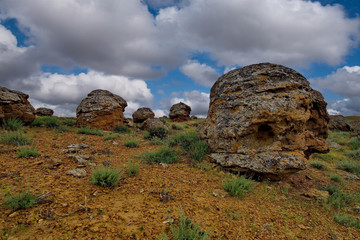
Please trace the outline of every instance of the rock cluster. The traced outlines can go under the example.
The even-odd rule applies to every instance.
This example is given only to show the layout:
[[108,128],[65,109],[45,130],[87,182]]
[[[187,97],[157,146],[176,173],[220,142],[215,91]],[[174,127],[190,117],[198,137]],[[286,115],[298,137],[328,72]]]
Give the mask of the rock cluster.
[[35,116],[35,110],[28,100],[26,100],[30,97],[26,94],[19,91],[11,90],[4,87],[0,87],[0,122],[6,121],[11,118],[17,118],[21,120],[26,123],[30,123],[34,120]]
[[148,119],[154,118],[155,114],[153,112],[150,108],[142,107],[144,108],[140,108],[132,114],[133,119],[134,123],[141,123]]
[[211,151],[210,157],[216,162],[235,171],[256,173],[260,175],[275,178],[280,178],[286,175],[306,168],[306,160],[313,152],[329,152],[328,146],[326,142],[329,117],[326,110],[326,104],[321,93],[312,89],[307,81],[302,75],[291,69],[283,66],[267,63],[261,63],[234,70],[220,77],[213,86],[211,90],[209,111],[205,122],[199,129],[201,136],[208,144]]
[[170,111],[169,116],[172,121],[179,122],[188,121],[192,119],[190,117],[191,107],[181,102],[180,103],[174,104],[170,109]]
[[55,113],[54,112],[53,110],[48,108],[43,108],[43,107],[41,108],[37,108],[35,112],[36,115],[39,116],[51,116]]
[[93,91],[89,93],[87,97],[83,99],[79,105],[76,110],[77,120],[77,126],[86,126],[94,128],[99,128],[105,130],[113,130],[119,125],[124,124],[124,117],[123,113],[128,103],[121,97],[110,92],[106,90],[102,90],[98,89]]

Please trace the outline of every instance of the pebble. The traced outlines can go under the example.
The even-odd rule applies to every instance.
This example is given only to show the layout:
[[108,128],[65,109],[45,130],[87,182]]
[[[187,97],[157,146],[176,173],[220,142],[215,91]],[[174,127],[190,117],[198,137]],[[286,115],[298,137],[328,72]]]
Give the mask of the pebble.
[[71,175],[77,177],[85,177],[87,173],[85,169],[81,169],[77,168],[77,169],[68,170],[66,173],[67,175]]

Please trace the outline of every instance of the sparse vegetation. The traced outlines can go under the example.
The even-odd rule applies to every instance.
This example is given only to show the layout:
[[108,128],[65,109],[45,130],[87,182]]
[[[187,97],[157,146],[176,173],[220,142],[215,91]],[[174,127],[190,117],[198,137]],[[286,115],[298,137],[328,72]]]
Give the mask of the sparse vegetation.
[[24,123],[19,119],[15,118],[11,118],[6,121],[4,121],[2,125],[3,129],[11,131],[17,131],[22,130]]
[[331,174],[330,177],[331,180],[337,182],[341,182],[342,180],[341,176],[337,174]]
[[255,187],[257,185],[255,181],[248,179],[242,176],[240,176],[240,177],[228,179],[223,184],[224,189],[229,192],[230,195],[235,197],[242,198],[247,194],[252,191]]
[[165,240],[169,239],[178,240],[205,240],[210,239],[211,235],[209,234],[210,230],[205,231],[200,228],[199,224],[193,222],[192,220],[185,216],[183,210],[179,210],[179,219],[177,224],[173,225],[170,226],[170,238],[166,233],[162,233],[158,238],[160,240]]
[[0,143],[5,144],[13,145],[17,146],[21,146],[25,145],[30,144],[31,140],[20,131],[15,131],[17,132],[4,132],[1,137],[0,139]]
[[184,126],[177,124],[172,124],[171,127],[173,130],[183,130],[184,128]]
[[360,147],[360,138],[358,137],[354,138],[352,138],[349,142],[349,146],[351,150],[358,150]]
[[358,162],[349,160],[346,160],[339,162],[337,165],[338,168],[345,171],[356,174],[359,174],[360,172],[360,164]]
[[116,127],[114,131],[118,133],[123,133],[121,134],[129,133],[131,132],[130,128],[124,125],[120,125]]
[[122,176],[122,172],[121,174],[118,169],[116,169],[109,167],[104,167],[106,166],[102,167],[98,167],[94,169],[92,174],[90,178],[90,182],[95,185],[98,185],[102,187],[113,187],[117,185],[120,180]]
[[326,168],[326,166],[324,162],[316,161],[312,161],[311,163],[310,161],[310,166],[317,169],[322,170]]
[[76,118],[66,117],[67,118],[62,118],[61,121],[63,125],[71,127],[71,126],[75,126],[76,124]]
[[330,196],[328,201],[330,205],[336,208],[342,208],[346,206],[353,201],[352,197],[348,194],[344,193],[341,188],[337,185],[330,185],[324,190],[328,191]]
[[124,142],[124,144],[125,146],[130,148],[134,148],[139,146],[139,140],[135,138],[131,138],[127,140]]
[[4,206],[13,210],[17,210],[21,209],[30,208],[36,205],[36,200],[35,202],[36,197],[27,190],[28,191],[20,191],[19,193],[12,195],[9,193],[7,193],[7,195],[5,198]]
[[36,157],[40,154],[37,151],[36,147],[32,146],[26,146],[22,148],[19,148],[17,157],[22,158]]
[[78,133],[82,134],[91,135],[102,136],[104,135],[103,131],[100,131],[102,130],[95,128],[91,128],[86,127],[78,129]]
[[360,220],[358,219],[356,219],[347,214],[336,214],[334,217],[334,221],[344,226],[351,227],[353,227],[360,228]]
[[36,117],[32,123],[31,122],[31,126],[36,127],[44,126],[48,128],[56,128],[60,126],[61,124],[60,120],[56,117],[50,116],[44,116],[40,117]]
[[156,137],[162,139],[164,139],[168,134],[168,130],[164,129],[166,128],[158,127],[153,127],[148,130],[149,134],[149,137],[147,138],[151,138],[149,139]]
[[149,164],[156,163],[173,163],[178,162],[178,157],[176,154],[175,150],[167,147],[165,147],[155,152],[148,152],[140,155],[139,157]]
[[113,140],[120,137],[120,135],[118,134],[110,134],[105,136],[104,135],[104,140],[107,141],[109,140]]
[[132,177],[137,175],[139,170],[140,163],[138,162],[129,161],[127,166],[126,169],[126,173],[130,176]]

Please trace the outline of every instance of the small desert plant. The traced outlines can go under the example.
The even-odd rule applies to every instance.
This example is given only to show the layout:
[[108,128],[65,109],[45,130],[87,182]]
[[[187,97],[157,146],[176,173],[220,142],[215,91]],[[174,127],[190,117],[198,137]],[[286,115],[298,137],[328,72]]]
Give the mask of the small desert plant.
[[36,197],[27,190],[28,191],[22,191],[14,195],[11,195],[10,193],[5,197],[5,201],[4,206],[13,210],[16,210],[28,208],[32,207],[36,205]]
[[118,169],[116,169],[109,167],[104,167],[97,167],[93,172],[90,178],[90,182],[95,185],[98,185],[102,187],[112,187],[116,186],[121,178],[122,174],[123,173],[120,173]]
[[344,226],[360,228],[360,220],[353,218],[350,216],[346,214],[336,214],[334,217],[334,221]]
[[126,140],[124,143],[125,146],[130,148],[134,148],[139,146],[139,140],[135,139],[136,138],[133,138]]
[[108,141],[106,140],[112,140],[120,137],[120,135],[118,134],[110,134],[106,136],[105,135],[104,140]]
[[149,164],[156,163],[174,163],[178,161],[178,158],[174,149],[169,148],[165,147],[166,148],[161,148],[161,149],[155,152],[148,152],[140,155],[140,159],[141,158]]
[[161,139],[164,139],[168,134],[168,130],[162,127],[152,127],[148,130],[150,138],[157,137]]
[[355,161],[345,160],[337,164],[337,168],[351,173],[358,174],[360,173],[360,164],[357,162]]
[[352,150],[356,150],[360,148],[360,138],[358,137],[350,139],[349,144],[350,149]]
[[223,184],[224,189],[230,193],[230,195],[235,197],[242,198],[247,194],[253,190],[256,185],[255,181],[248,179],[242,176],[241,177],[228,179]]
[[82,134],[91,135],[103,136],[104,134],[101,130],[96,128],[91,128],[86,127],[78,129],[78,133]]
[[179,210],[179,219],[176,225],[174,225],[170,226],[170,228],[171,234],[169,239],[169,237],[166,233],[162,233],[158,238],[158,239],[163,240],[167,239],[182,240],[205,240],[210,239],[211,235],[209,234],[210,230],[205,231],[200,228],[199,224],[193,222],[192,220],[185,216],[183,210]]
[[130,128],[124,125],[120,125],[116,127],[114,131],[118,133],[129,133],[132,131],[129,129]]
[[18,153],[17,157],[21,158],[36,157],[40,154],[38,153],[36,148],[33,146],[29,146],[31,147],[26,146],[26,147],[21,148],[17,151]]
[[336,185],[331,185],[327,187],[326,186],[325,190],[328,191],[330,196],[328,202],[330,205],[336,208],[342,208],[346,206],[353,201],[352,197],[348,194],[344,193],[340,187]]
[[56,133],[61,133],[69,131],[69,130],[66,126],[62,125],[59,126],[54,128],[53,131]]
[[77,125],[76,124],[76,118],[63,118],[62,120],[62,124],[63,124],[70,127],[73,126]]
[[321,170],[326,168],[326,166],[324,162],[316,161],[312,161],[311,163],[310,161],[310,166],[317,169]]
[[129,162],[126,169],[126,173],[130,176],[132,177],[137,175],[139,170],[139,166],[140,166],[139,162],[137,162],[129,161]]
[[341,176],[337,174],[331,174],[330,177],[330,179],[336,182],[341,182],[342,180]]
[[355,160],[360,160],[360,149],[356,149],[358,150],[350,151],[344,151],[345,156],[349,157]]
[[37,127],[44,126],[48,128],[55,128],[60,126],[61,124],[61,123],[57,117],[49,116],[44,116],[40,117],[36,117],[32,123],[31,122],[31,126]]
[[153,137],[153,139],[152,137],[149,143],[151,145],[163,145],[167,142],[165,141],[164,140],[157,137]]
[[172,124],[171,127],[172,129],[177,130],[183,130],[184,128],[184,126],[177,124]]
[[8,119],[9,120],[3,122],[2,127],[6,130],[12,131],[16,131],[21,130],[24,124],[22,121],[16,118],[12,118]]
[[8,144],[12,145],[21,146],[26,145],[30,143],[30,139],[26,136],[25,137],[21,131],[16,131],[18,132],[7,132],[3,133],[1,137],[0,142],[4,144]]

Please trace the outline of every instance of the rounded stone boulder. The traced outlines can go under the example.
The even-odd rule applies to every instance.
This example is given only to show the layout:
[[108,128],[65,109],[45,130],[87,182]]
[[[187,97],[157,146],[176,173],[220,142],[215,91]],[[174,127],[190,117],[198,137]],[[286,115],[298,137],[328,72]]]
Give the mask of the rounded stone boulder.
[[347,122],[345,117],[341,115],[330,115],[329,128],[329,130],[333,130],[346,131],[350,132],[353,131],[353,130],[349,123]]
[[33,106],[28,102],[29,95],[26,94],[19,91],[11,90],[0,86],[0,122],[6,121],[11,118],[17,118],[21,120],[26,123],[30,123],[34,120],[35,116],[35,110]]
[[307,159],[313,152],[325,153],[329,151],[326,141],[328,133],[328,126],[329,116],[326,110],[326,103],[321,93],[311,88],[308,81],[299,73],[289,68],[279,65],[268,63],[261,63],[248,66],[228,72],[219,78],[212,87],[210,95],[210,104],[208,113],[205,123],[198,128],[202,138],[208,143],[211,153],[209,158],[226,168],[241,172],[250,172],[257,175],[273,178],[281,178],[286,175],[306,168]]
[[170,109],[170,111],[169,116],[172,121],[179,122],[188,121],[192,119],[190,117],[191,107],[181,102],[180,103],[174,104]]
[[141,123],[148,119],[154,118],[155,114],[153,112],[150,108],[142,107],[144,108],[140,108],[132,114],[133,120],[136,123]]
[[40,108],[37,108],[35,114],[38,116],[51,116],[55,113],[54,112],[53,110],[48,108],[43,108],[44,107]]
[[76,110],[77,120],[77,126],[87,126],[93,128],[99,128],[105,130],[113,130],[119,125],[124,124],[124,117],[123,113],[128,103],[121,97],[110,92],[106,90],[102,90],[98,89],[93,91],[89,93],[87,97],[83,99],[79,105]]

